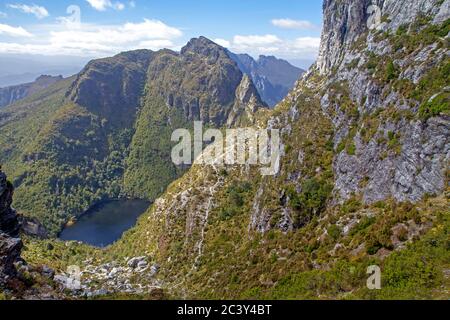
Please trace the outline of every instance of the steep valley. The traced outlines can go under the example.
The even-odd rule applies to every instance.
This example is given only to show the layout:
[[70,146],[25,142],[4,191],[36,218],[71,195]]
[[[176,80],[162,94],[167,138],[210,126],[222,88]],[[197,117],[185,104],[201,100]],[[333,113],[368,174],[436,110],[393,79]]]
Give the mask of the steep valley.
[[[255,121],[258,127],[280,128],[282,136],[282,153],[280,171],[275,177],[261,177],[258,168],[243,166],[219,168],[195,166],[179,180],[172,184],[166,192],[140,220],[136,228],[129,232],[109,250],[116,256],[145,255],[161,268],[159,278],[168,292],[181,298],[241,298],[340,299],[439,298],[448,297],[448,270],[450,259],[448,248],[448,161],[449,157],[448,106],[448,42],[449,24],[448,2],[422,1],[411,7],[392,1],[381,2],[383,19],[376,30],[367,29],[369,1],[324,1],[325,23],[319,60],[270,116],[266,114]],[[367,266],[376,264],[383,270],[383,288],[372,292],[365,287]]]
[[[156,52],[145,50],[123,53],[111,58],[92,61],[80,73],[3,110],[0,115],[1,127],[0,140],[2,147],[0,161],[12,179],[16,188],[15,205],[23,214],[39,218],[52,235],[56,234],[66,222],[84,212],[95,202],[125,197],[153,200],[162,193],[167,185],[182,174],[186,168],[171,165],[170,154],[172,145],[170,141],[171,133],[178,128],[191,128],[193,120],[199,120],[208,125],[219,127],[247,119],[247,105],[251,102],[251,113],[264,106],[251,82],[248,86],[246,79],[224,49],[205,38],[193,39],[179,54],[168,50]],[[246,89],[252,94],[243,96],[246,101],[240,101],[235,93]]]
[[[77,76],[67,79],[0,111],[0,162],[12,181],[0,191],[16,188],[14,203],[19,212],[38,218],[55,235],[67,220],[82,212],[94,202],[108,198],[132,197],[153,200],[153,205],[121,239],[105,249],[94,248],[81,243],[24,237],[25,247],[21,256],[32,266],[49,266],[57,272],[56,282],[63,286],[68,277],[67,267],[75,265],[82,269],[81,289],[65,293],[72,298],[102,298],[265,299],[448,299],[450,287],[449,137],[450,17],[450,0],[376,0],[382,16],[373,26],[369,8],[373,0],[324,0],[324,23],[319,58],[283,100],[271,111],[266,107],[250,77],[242,72],[226,50],[203,37],[191,40],[179,53],[168,50],[127,52],[111,58],[93,61]],[[208,128],[244,127],[280,129],[281,153],[278,172],[273,176],[262,176],[258,166],[244,165],[177,167],[170,162],[170,134],[177,128],[192,128],[194,120],[202,120]],[[367,289],[367,267],[377,265],[382,270],[382,289]]]

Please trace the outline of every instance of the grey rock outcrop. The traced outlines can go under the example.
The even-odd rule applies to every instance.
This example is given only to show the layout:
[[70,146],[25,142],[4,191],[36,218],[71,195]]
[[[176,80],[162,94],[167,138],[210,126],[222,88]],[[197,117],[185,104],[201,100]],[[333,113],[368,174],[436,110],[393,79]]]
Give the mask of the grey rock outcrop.
[[[340,201],[348,199],[355,194],[362,194],[365,201],[369,203],[393,198],[399,201],[418,201],[426,194],[438,194],[445,189],[445,171],[450,160],[449,117],[445,115],[423,120],[405,118],[398,120],[386,119],[380,125],[374,138],[364,142],[360,134],[365,129],[363,122],[355,122],[344,113],[342,104],[331,100],[336,94],[330,90],[325,90],[321,102],[322,110],[332,118],[335,129],[335,148],[346,139],[351,129],[357,128],[358,133],[352,138],[356,150],[354,155],[349,155],[344,151],[335,157],[333,168],[335,173],[335,193]],[[422,16],[430,17],[430,23],[439,23],[450,18],[449,1],[422,0],[418,1],[376,1],[377,9],[383,19],[377,22],[370,7],[373,1],[343,1],[325,0],[324,5],[324,13],[325,19],[319,58],[316,65],[319,72],[327,78],[327,84],[344,83],[348,84],[348,97],[356,105],[359,115],[376,118],[375,114],[391,108],[399,113],[406,112],[418,113],[419,104],[411,99],[405,99],[393,88],[392,83],[383,83],[370,74],[365,67],[368,62],[367,51],[383,59],[391,57],[394,50],[388,40],[377,41],[369,31],[370,23],[376,23],[376,29],[386,33],[395,33],[400,26],[407,26]],[[400,78],[416,84],[434,67],[448,55],[448,50],[432,45],[419,47],[413,52],[393,62],[399,67]],[[398,140],[396,153],[390,152],[387,147],[378,141],[389,140],[388,135]],[[441,88],[435,95],[447,89]]]
[[[450,0],[441,1],[437,0],[363,0],[358,1],[348,0],[341,1],[331,0],[325,0],[323,5],[324,11],[324,26],[317,66],[322,74],[329,73],[334,67],[338,66],[349,52],[351,45],[355,43],[361,35],[365,34],[373,23],[378,30],[396,30],[402,25],[413,22],[420,15],[434,16],[433,23],[439,23],[448,19],[450,12]],[[370,9],[371,5],[374,9]]]
[[0,231],[12,237],[18,237],[19,233],[20,227],[16,211],[11,207],[14,191],[12,184],[8,181],[6,176],[0,169]]
[[258,92],[251,80],[249,76],[245,74],[242,78],[241,82],[236,90],[236,95],[235,102],[233,108],[230,113],[227,123],[229,127],[237,125],[241,122],[245,120],[250,120],[248,121],[253,122],[254,115],[257,110],[262,107],[266,105],[262,103]]
[[12,280],[17,274],[17,272],[14,264],[19,260],[23,244],[19,238],[13,238],[4,233],[0,233],[0,288],[3,288],[8,285],[9,280]]
[[[168,50],[163,50],[151,61],[148,71],[148,90],[166,101],[168,108],[180,110],[189,121],[198,120],[219,127],[227,123],[234,107],[241,102],[236,94],[237,90],[243,92],[242,87],[248,82],[236,63],[229,56],[228,51],[205,37],[198,37],[190,40],[186,46],[178,53]],[[261,106],[265,106],[255,88],[252,92],[255,96],[255,103]],[[248,86],[255,87],[251,82]]]
[[101,117],[109,120],[106,126],[110,129],[122,126],[131,127],[135,119],[135,115],[139,106],[142,91],[144,87],[147,68],[155,52],[148,50],[137,50],[135,51],[121,53],[113,57],[104,58],[90,61],[78,75],[66,94],[69,99]]
[[31,218],[23,216],[19,216],[19,220],[21,228],[21,231],[25,234],[29,236],[35,237],[40,239],[44,239],[48,237],[48,232],[39,221],[35,218]]
[[19,261],[22,248],[22,240],[18,237],[19,229],[19,225],[16,213],[11,207],[13,192],[13,187],[7,180],[5,175],[0,169],[0,288],[7,286],[10,280],[17,276],[17,272],[14,264]]

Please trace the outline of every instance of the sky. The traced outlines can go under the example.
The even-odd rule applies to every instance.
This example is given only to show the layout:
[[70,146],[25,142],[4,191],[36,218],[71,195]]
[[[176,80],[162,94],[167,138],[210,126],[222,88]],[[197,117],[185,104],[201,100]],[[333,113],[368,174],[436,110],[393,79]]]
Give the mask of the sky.
[[272,55],[286,59],[296,65],[305,67],[316,59],[319,45],[322,21],[322,1],[318,0],[144,0],[32,0],[0,0],[0,54],[16,55],[71,56],[90,58],[97,58],[109,56],[125,51],[137,49],[148,49],[157,50],[163,48],[178,50],[193,37],[204,36],[237,53],[248,53],[255,57],[259,55]]

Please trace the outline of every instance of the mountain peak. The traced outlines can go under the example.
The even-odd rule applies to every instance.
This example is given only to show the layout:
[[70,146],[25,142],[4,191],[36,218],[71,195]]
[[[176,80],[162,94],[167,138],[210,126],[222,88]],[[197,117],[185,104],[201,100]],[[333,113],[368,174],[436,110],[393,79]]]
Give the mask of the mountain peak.
[[264,106],[264,101],[263,103],[260,97],[260,96],[249,75],[245,74],[244,74],[240,84],[236,91],[236,96],[239,102],[243,104],[247,104],[251,103],[256,104],[260,106]]
[[248,54],[235,54],[229,51],[228,52],[229,56],[234,60],[242,71],[250,76],[258,91],[261,97],[269,106],[273,107],[284,98],[293,87],[296,82],[305,71],[292,65],[287,61],[272,56],[268,56],[260,55],[257,61]]
[[[135,50],[122,52],[113,57],[114,58],[124,58],[128,60],[129,61],[136,62],[140,62],[145,61],[150,59],[154,53],[154,51],[146,49],[137,49],[139,50]],[[111,60],[113,58],[106,58]]]
[[259,55],[258,60],[258,61],[262,61],[266,60],[271,61],[285,61],[281,59],[279,59],[276,57],[272,55],[268,56],[264,55]]
[[194,38],[189,41],[181,50],[181,55],[185,55],[188,53],[193,53],[200,54],[206,56],[216,55],[219,53],[226,53],[225,49],[220,46],[207,38],[205,37],[201,36],[198,38]]

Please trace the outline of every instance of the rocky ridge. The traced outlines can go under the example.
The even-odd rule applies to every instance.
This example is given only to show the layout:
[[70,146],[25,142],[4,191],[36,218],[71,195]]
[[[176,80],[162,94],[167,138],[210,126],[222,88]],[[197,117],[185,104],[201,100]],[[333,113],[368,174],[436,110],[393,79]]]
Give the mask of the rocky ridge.
[[294,86],[296,82],[305,71],[290,64],[284,60],[278,59],[272,56],[261,56],[256,60],[246,54],[236,54],[229,52],[230,57],[237,63],[242,72],[246,74],[251,78],[263,101],[267,103],[272,108],[276,106],[289,92]]
[[95,202],[107,198],[135,197],[153,200],[162,192],[167,185],[182,174],[187,168],[174,166],[170,160],[171,143],[170,138],[172,132],[179,128],[192,128],[194,120],[200,120],[207,126],[219,128],[243,123],[251,124],[254,112],[266,108],[252,82],[246,78],[224,48],[203,37],[191,40],[179,53],[169,50],[152,51],[142,50],[122,53],[113,57],[91,61],[78,75],[54,84],[38,95],[6,108],[0,114],[0,142],[5,149],[0,156],[0,160],[9,172],[16,189],[16,206],[26,215],[36,218],[43,223],[51,235],[55,235],[67,221],[88,209]]
[[[258,169],[250,166],[221,167],[217,166],[195,166],[171,185],[133,229],[106,252],[107,263],[86,261],[87,283],[101,274],[101,286],[93,290],[92,295],[105,294],[118,288],[131,292],[148,292],[153,286],[161,286],[175,297],[232,298],[401,298],[448,298],[448,183],[446,175],[448,164],[448,22],[448,1],[378,1],[381,17],[379,29],[370,30],[367,24],[371,2],[351,0],[336,1],[328,0],[324,2],[325,20],[321,54],[318,62],[271,114],[253,118],[255,127],[280,128],[282,135],[282,154],[279,173],[272,177],[261,177]],[[365,288],[366,267],[374,263],[383,267],[384,289],[372,293]],[[207,53],[214,62],[222,56],[208,46],[201,48],[187,47],[184,59],[191,59],[193,55]],[[181,108],[185,115],[198,115],[196,102],[191,102]],[[171,97],[153,91],[151,96],[170,102]],[[164,59],[176,61],[179,57],[168,51]],[[246,100],[250,95],[238,91],[236,96]],[[214,99],[230,98],[217,91]],[[248,79],[234,84],[247,88]],[[206,111],[201,119],[212,119]]]
[[63,79],[63,76],[56,76],[42,75],[33,82],[25,84],[13,86],[2,88],[0,88],[0,108],[5,107],[14,103],[42,90]]
[[[44,284],[43,278],[50,283],[54,274],[52,270],[46,267],[41,267],[35,268],[30,266],[20,257],[23,249],[23,244],[19,234],[21,227],[16,211],[11,206],[13,199],[14,188],[10,182],[6,179],[6,175],[0,170],[0,290],[0,298],[17,297],[21,298],[26,297],[40,299],[54,298],[58,296],[54,288],[48,283]],[[30,288],[37,280],[43,285],[38,288]]]
[[[373,29],[370,1],[324,1],[325,21],[319,60],[268,118],[255,119],[256,126],[281,129],[282,153],[280,171],[273,177],[261,177],[256,169],[249,166],[220,168],[195,166],[179,180],[175,182],[140,221],[137,227],[129,232],[112,248],[112,252],[124,252],[128,255],[144,254],[154,257],[161,265],[161,277],[167,281],[166,287],[182,297],[192,297],[193,291],[204,297],[242,297],[238,294],[229,294],[237,287],[247,288],[245,297],[262,297],[261,292],[277,292],[283,297],[297,294],[282,286],[319,273],[325,273],[341,264],[378,259],[381,263],[398,259],[397,251],[407,250],[432,230],[433,235],[446,228],[440,214],[448,213],[447,174],[449,156],[448,71],[449,1],[377,1],[380,19]],[[299,293],[308,285],[320,291],[315,282],[300,283]],[[331,296],[352,295],[343,288]],[[283,273],[293,265],[298,268],[287,276]],[[403,271],[391,269],[392,275]]]

